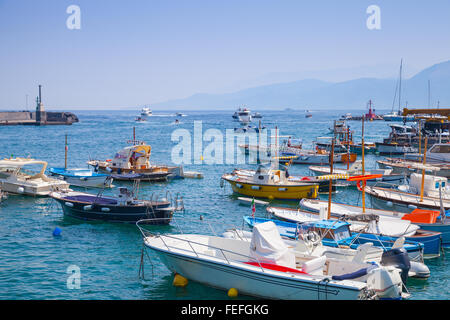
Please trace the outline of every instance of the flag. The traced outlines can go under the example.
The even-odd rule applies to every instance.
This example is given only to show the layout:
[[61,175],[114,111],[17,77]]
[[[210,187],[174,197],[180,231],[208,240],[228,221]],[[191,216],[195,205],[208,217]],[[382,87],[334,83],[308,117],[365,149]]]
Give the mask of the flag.
[[252,200],[252,217],[254,217],[255,211],[256,211],[254,197]]

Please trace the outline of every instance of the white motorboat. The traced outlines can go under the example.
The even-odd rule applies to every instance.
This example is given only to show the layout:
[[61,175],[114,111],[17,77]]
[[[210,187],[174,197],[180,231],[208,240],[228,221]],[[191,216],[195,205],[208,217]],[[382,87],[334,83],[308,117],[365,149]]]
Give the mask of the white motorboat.
[[[406,220],[402,220],[398,218],[386,216],[380,216],[375,214],[371,214],[353,211],[353,212],[348,211],[342,214],[337,214],[335,209],[333,210],[331,219],[335,219],[345,217],[350,224],[350,230],[353,232],[361,232],[396,237],[405,236],[405,237],[414,235],[419,228],[419,226],[412,224],[411,221]],[[322,212],[327,212],[328,205],[325,207],[325,201],[319,202],[321,205],[319,213],[309,212],[293,208],[275,207],[268,207],[267,212],[274,216],[283,220],[292,221],[301,223],[311,221],[318,221],[328,218],[324,217]],[[335,205],[333,202],[332,207]]]
[[251,111],[247,108],[240,108],[232,115],[233,119],[238,120],[240,116],[241,117],[251,117]]
[[[393,173],[393,168],[387,169],[374,169],[366,170],[365,173],[367,175],[377,175],[381,174],[382,177],[366,180],[367,185],[374,185],[388,187],[392,187],[400,184],[405,180],[405,175],[398,173]],[[348,169],[340,168],[333,168],[333,173],[338,174],[352,176],[362,175],[362,160],[357,160]],[[309,166],[309,170],[315,174],[319,176],[326,175],[330,174],[331,170],[330,166]],[[356,186],[356,181],[344,181],[347,179],[343,178],[340,182],[343,183]]]
[[251,241],[196,234],[154,234],[143,228],[140,221],[137,225],[141,231],[145,247],[154,251],[169,270],[188,279],[223,290],[237,289],[241,294],[271,299],[327,300],[334,299],[343,300],[370,299],[374,298],[397,299],[402,298],[402,281],[399,269],[392,266],[382,266],[360,262],[334,259],[323,256],[318,257],[305,254],[303,250],[299,252],[285,244],[273,222],[257,224],[253,229]]
[[[426,159],[427,163],[431,163],[450,164],[450,144],[446,143],[437,143],[432,146],[426,153]],[[423,154],[416,153],[414,154],[405,154],[405,160],[423,162]]]
[[[447,185],[447,179],[443,177],[424,175],[423,194],[423,199],[421,199],[422,174],[413,173],[411,174],[409,186],[400,186],[399,189],[389,189],[372,186],[367,186],[365,189],[365,193],[369,194],[373,208],[388,209],[408,213],[417,208],[422,209],[435,210],[439,211],[441,207],[441,200],[442,202],[442,207],[446,210],[450,209],[450,189]],[[440,199],[439,192],[440,187],[441,191],[442,199]]]
[[[45,173],[48,163],[44,161],[26,158],[11,158],[9,159],[0,160],[0,189],[9,193],[36,196],[46,196],[55,190],[69,190],[69,185],[67,182],[57,179],[53,179],[46,176]],[[37,168],[35,167],[40,167],[40,171],[37,173],[30,170]]]
[[144,116],[152,116],[152,110],[148,107],[143,107],[141,111],[141,115]]
[[376,160],[380,169],[389,168],[393,169],[393,173],[401,174],[405,175],[409,177],[412,172],[420,173],[424,168],[426,172],[434,174],[434,175],[443,177],[450,178],[450,163],[437,163],[427,164],[423,165],[421,162],[415,161],[408,161],[403,159],[397,158],[387,158],[383,160]]

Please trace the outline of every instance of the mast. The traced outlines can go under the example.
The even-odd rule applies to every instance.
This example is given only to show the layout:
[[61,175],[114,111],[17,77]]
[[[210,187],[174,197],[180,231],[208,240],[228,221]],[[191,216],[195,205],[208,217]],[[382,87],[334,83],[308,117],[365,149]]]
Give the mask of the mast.
[[422,174],[421,189],[420,198],[420,202],[423,202],[424,187],[425,173],[426,158],[427,144],[427,136],[425,136],[425,145],[423,153],[423,163]]
[[402,72],[402,58],[401,61],[399,77],[399,105],[398,110],[400,116],[401,108],[401,88]]
[[67,134],[65,134],[65,169],[67,169],[67,163],[68,153],[68,149]]
[[[364,116],[363,114],[362,121],[362,176],[366,175],[365,174],[365,167],[364,146],[364,123],[365,121]],[[362,194],[362,203],[363,213],[365,213],[365,192],[366,180],[363,181]]]
[[335,140],[333,137],[332,144],[330,154],[330,170],[329,189],[328,208],[327,219],[330,219],[331,217],[331,207],[332,189],[332,181],[333,181],[331,176],[333,173],[334,154],[334,150]]

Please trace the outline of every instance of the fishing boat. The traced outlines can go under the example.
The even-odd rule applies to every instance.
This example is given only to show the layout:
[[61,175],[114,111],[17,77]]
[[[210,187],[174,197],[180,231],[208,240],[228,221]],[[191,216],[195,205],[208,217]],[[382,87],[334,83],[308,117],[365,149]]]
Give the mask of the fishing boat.
[[[405,175],[401,174],[397,174],[393,173],[393,169],[373,169],[365,171],[365,174],[370,175],[377,175],[381,174],[381,177],[371,179],[367,180],[367,185],[372,185],[377,184],[377,186],[393,187],[401,184],[405,180]],[[362,174],[362,160],[357,160],[348,169],[342,168],[333,167],[333,173],[342,175],[342,178],[338,180],[343,184],[346,179],[350,176],[356,176]],[[318,176],[330,174],[331,170],[329,166],[309,166],[309,170],[313,173]],[[356,180],[348,183],[350,185],[356,186]]]
[[[313,184],[318,184],[319,186],[318,193],[324,193],[329,191],[329,180],[335,180],[342,179],[349,176],[343,176],[336,174],[337,175],[315,176],[305,176],[297,175],[293,176],[288,174],[288,180],[293,182],[297,182]],[[249,178],[255,176],[255,170],[240,169],[236,169],[232,172],[236,175]],[[336,184],[332,184],[332,192],[336,192]],[[285,169],[288,170],[288,168]]]
[[312,116],[311,112],[308,110],[306,110],[305,113],[305,118],[311,118]]
[[[244,216],[244,221],[251,227],[263,222],[272,221],[276,225],[281,236],[293,239],[297,239],[299,235],[313,231],[317,232],[322,240],[322,244],[326,246],[337,247],[343,246],[355,249],[362,244],[370,242],[375,246],[381,248],[385,251],[391,250],[395,243],[398,237],[394,237],[382,236],[374,234],[351,232],[349,223],[345,221],[335,220],[329,220],[309,221],[302,224],[264,218]],[[408,253],[411,260],[416,261],[422,261],[423,257],[423,244],[404,240],[403,246]]]
[[103,191],[96,194],[75,191],[63,192],[53,192],[48,195],[60,204],[65,215],[74,218],[83,220],[94,221],[98,220],[101,221],[127,223],[135,223],[142,219],[153,218],[152,223],[157,224],[169,224],[173,216],[174,212],[177,208],[166,198],[159,200],[152,195],[150,200],[143,200],[137,199],[135,192],[123,187],[119,187],[117,195],[109,196],[103,195]]
[[103,161],[99,160],[90,160],[86,163],[94,168],[95,171],[98,171],[112,175],[115,180],[122,181],[138,180],[147,181],[160,181],[166,179],[183,178],[183,170],[182,166],[155,165],[150,163],[151,150],[151,146],[142,141],[139,141],[134,138],[136,134],[133,134],[133,140],[127,142],[132,145],[130,145],[118,151],[112,159],[108,159]]
[[[19,194],[33,196],[47,196],[53,190],[69,190],[69,182],[51,178],[45,175],[45,172],[48,164],[46,161],[42,161],[29,158],[21,158],[19,157],[0,160],[0,189],[6,192],[14,194]],[[38,173],[30,171],[37,167],[41,167]]]
[[402,291],[402,281],[400,270],[392,266],[387,267],[321,257],[306,255],[302,252],[297,253],[294,248],[290,248],[283,242],[277,229],[272,223],[258,225],[253,228],[251,241],[197,234],[157,234],[145,229],[138,221],[137,225],[141,231],[145,247],[154,251],[169,270],[188,279],[223,290],[234,288],[242,294],[261,298],[272,299],[331,300],[384,298],[389,299],[401,299],[404,295]]
[[221,179],[229,183],[234,192],[249,197],[275,199],[296,200],[304,198],[317,198],[319,185],[310,183],[289,181],[286,170],[276,169],[272,167],[267,168],[260,165],[253,175],[242,175],[235,171],[231,173],[223,175]]
[[144,116],[152,116],[152,110],[148,107],[143,107],[141,111],[141,115]]

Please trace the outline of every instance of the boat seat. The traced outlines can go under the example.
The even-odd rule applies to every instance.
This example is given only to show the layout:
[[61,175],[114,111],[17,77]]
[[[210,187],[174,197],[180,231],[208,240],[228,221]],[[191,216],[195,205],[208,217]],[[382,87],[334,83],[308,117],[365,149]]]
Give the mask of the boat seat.
[[313,274],[322,275],[323,273],[323,269],[327,260],[326,256],[320,256],[322,257],[315,258],[305,262],[302,265],[302,270],[307,273],[309,274]]

